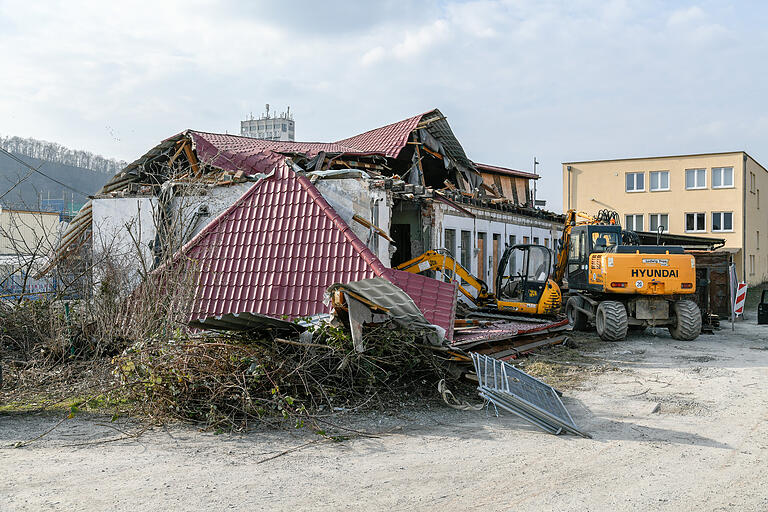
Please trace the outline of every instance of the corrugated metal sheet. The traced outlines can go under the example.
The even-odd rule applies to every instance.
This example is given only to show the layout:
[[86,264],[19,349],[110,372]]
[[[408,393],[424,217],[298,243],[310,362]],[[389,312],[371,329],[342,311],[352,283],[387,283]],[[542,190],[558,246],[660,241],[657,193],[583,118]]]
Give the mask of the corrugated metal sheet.
[[527,178],[532,179],[538,179],[541,177],[536,174],[528,172],[486,164],[474,162],[475,167],[481,172],[485,172],[496,173],[504,175]]
[[335,283],[345,283],[373,277],[385,277],[408,293],[430,322],[445,328],[450,341],[452,332],[456,292],[455,285],[386,268],[333,209],[306,177],[297,175],[282,160],[277,166],[274,176],[259,181],[182,249],[183,256],[196,262],[199,272],[198,285],[190,318],[196,320],[229,314],[250,313],[290,319],[328,312],[329,307],[322,303],[327,287]]

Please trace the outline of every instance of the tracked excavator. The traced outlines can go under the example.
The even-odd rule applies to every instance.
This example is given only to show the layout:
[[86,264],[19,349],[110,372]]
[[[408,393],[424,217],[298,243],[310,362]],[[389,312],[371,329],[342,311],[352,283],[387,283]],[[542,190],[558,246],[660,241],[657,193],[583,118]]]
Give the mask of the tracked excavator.
[[[552,253],[548,247],[532,244],[518,244],[506,248],[499,262],[496,281],[496,293],[490,293],[487,283],[472,274],[454,259],[446,249],[431,250],[413,259],[396,266],[396,269],[414,273],[440,271],[446,278],[458,281],[459,291],[472,303],[478,307],[508,313],[543,316],[555,314],[560,310],[562,305],[560,288],[551,277],[552,261]],[[517,262],[521,263],[518,270],[511,270],[518,268]]]
[[694,256],[685,253],[681,247],[640,245],[636,233],[621,229],[617,212],[602,210],[594,217],[570,209],[566,214],[564,230],[553,278],[567,298],[566,314],[574,330],[587,330],[593,323],[600,338],[609,342],[625,339],[628,330],[642,330],[649,326],[666,326],[674,339],[693,340],[701,333],[701,315],[697,304],[691,298],[696,290],[696,272]]

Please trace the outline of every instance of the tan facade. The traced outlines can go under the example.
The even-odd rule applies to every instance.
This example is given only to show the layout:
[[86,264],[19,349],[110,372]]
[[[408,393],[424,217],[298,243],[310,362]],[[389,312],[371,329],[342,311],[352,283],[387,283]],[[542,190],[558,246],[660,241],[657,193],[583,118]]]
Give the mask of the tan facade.
[[48,255],[58,241],[60,222],[59,213],[16,210],[0,208],[0,255]]
[[745,152],[724,153],[563,163],[563,210],[574,209],[592,214],[603,208],[618,211],[624,227],[640,231],[655,231],[659,224],[664,225],[668,233],[723,238],[726,242],[725,249],[733,252],[739,278],[751,284],[768,281],[768,205],[761,204],[760,191],[768,192],[768,171]]

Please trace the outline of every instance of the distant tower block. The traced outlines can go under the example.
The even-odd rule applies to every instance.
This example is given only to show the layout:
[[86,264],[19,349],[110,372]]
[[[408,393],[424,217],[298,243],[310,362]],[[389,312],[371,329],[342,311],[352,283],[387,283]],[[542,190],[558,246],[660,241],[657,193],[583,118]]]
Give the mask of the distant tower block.
[[247,120],[241,121],[241,135],[254,138],[279,141],[295,141],[295,123],[289,108],[278,116],[274,114],[270,114],[270,105],[266,103],[266,112],[256,119],[250,114]]

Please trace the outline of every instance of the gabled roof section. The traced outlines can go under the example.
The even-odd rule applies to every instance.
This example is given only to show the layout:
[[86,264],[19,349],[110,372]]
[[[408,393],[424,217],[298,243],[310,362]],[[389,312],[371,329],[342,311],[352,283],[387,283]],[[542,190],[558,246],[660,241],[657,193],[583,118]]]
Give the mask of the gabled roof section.
[[336,142],[336,143],[355,150],[363,152],[377,152],[391,158],[396,158],[407,144],[410,134],[418,126],[421,119],[429,113],[414,116],[382,127],[367,131],[361,134],[345,139]]
[[386,278],[406,292],[421,310],[428,321],[445,328],[447,340],[452,340],[456,301],[456,285],[385,267],[367,246],[358,238],[306,177],[297,174],[282,160],[275,169],[274,174],[256,183],[234,204],[212,222],[181,250],[183,257],[194,262],[199,273],[190,319],[194,322],[222,315],[237,314],[264,315],[275,318],[293,319],[330,312],[323,300],[328,287],[336,283],[346,283],[374,277]]
[[291,319],[327,312],[328,307],[323,304],[324,293],[331,284],[383,276],[387,269],[331,207],[307,178],[297,175],[283,160],[275,170],[275,175],[257,182],[231,207],[210,224],[183,248],[184,255],[197,262],[200,274],[191,319],[201,319],[229,313],[251,313]]

